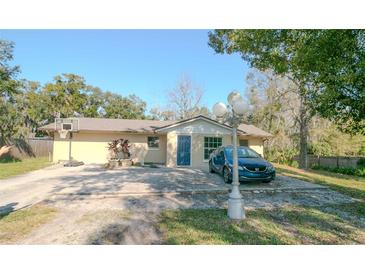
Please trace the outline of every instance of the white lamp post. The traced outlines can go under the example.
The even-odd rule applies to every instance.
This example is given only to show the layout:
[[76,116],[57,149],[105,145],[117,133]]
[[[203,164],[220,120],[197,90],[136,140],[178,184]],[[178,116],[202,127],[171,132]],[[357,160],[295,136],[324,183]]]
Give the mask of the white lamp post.
[[229,218],[237,220],[241,220],[245,218],[245,214],[242,201],[242,196],[240,192],[239,185],[238,163],[237,148],[237,129],[242,121],[244,110],[245,112],[245,107],[243,99],[238,92],[233,91],[229,95],[227,99],[229,103],[228,107],[223,103],[216,103],[213,107],[213,113],[216,117],[221,118],[225,115],[229,113],[228,119],[232,127],[233,151],[233,161],[232,190],[229,195],[228,206],[228,214]]

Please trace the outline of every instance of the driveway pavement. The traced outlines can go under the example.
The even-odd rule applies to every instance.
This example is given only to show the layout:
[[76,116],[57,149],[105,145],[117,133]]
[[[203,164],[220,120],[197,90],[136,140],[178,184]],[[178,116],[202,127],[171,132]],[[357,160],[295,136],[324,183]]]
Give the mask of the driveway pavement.
[[[10,211],[28,206],[42,201],[58,209],[58,215],[54,220],[42,226],[20,241],[21,244],[81,244],[100,243],[98,239],[115,235],[123,235],[122,240],[117,237],[118,243],[131,244],[144,244],[159,243],[160,238],[159,233],[154,225],[161,211],[167,209],[190,208],[227,208],[227,194],[231,186],[224,184],[220,176],[193,169],[135,167],[113,170],[106,170],[100,166],[94,165],[88,165],[72,168],[66,168],[60,165],[56,165],[41,170],[4,180],[0,180],[0,211]],[[249,183],[241,185],[245,209],[265,207],[281,207],[289,204],[304,205],[319,205],[352,202],[351,198],[317,185],[283,176],[278,176],[276,180],[269,184],[259,183]]]
[[[102,167],[98,165],[87,165],[76,167],[64,167],[60,165],[56,165],[5,180],[0,180],[0,211],[5,211],[22,208],[47,199],[63,199],[77,195],[104,197],[135,195],[157,195],[166,193],[179,194],[198,194],[207,193],[224,194],[229,192],[230,185],[224,184],[222,178],[216,174],[212,174],[196,169],[171,168],[163,167],[154,168],[150,167],[134,167],[112,170],[106,170]],[[242,191],[249,191],[257,193],[264,191],[294,191],[323,188],[323,187],[298,180],[282,176],[278,176],[276,180],[268,184],[260,183],[246,183],[241,186]]]

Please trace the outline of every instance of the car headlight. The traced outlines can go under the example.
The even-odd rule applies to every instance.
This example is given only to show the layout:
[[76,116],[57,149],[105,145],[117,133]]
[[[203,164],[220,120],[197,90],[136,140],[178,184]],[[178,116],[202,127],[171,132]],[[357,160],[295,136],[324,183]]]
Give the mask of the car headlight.
[[243,170],[243,167],[242,166],[238,166],[238,170]]
[[267,171],[273,171],[276,169],[271,165],[267,167]]

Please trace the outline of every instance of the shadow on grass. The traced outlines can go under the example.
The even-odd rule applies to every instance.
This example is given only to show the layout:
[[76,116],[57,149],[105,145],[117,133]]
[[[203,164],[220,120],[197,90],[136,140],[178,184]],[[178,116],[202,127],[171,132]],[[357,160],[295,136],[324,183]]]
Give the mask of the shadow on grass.
[[317,183],[323,185],[328,186],[334,190],[357,199],[365,199],[365,179],[354,176],[335,174],[327,174],[330,172],[315,171],[313,170],[307,171],[311,173],[309,174],[305,171],[299,172],[289,169],[282,168],[280,167],[276,167],[278,172],[284,175],[291,176],[295,178],[300,179],[314,183]]
[[280,172],[286,172],[291,174],[300,175],[304,175],[310,173],[314,175],[320,176],[324,176],[329,177],[335,179],[339,179],[349,181],[355,181],[364,182],[365,180],[364,178],[357,176],[348,175],[330,172],[322,170],[316,170],[312,169],[300,171],[296,171],[291,169],[287,169],[280,167],[276,167],[276,169]]
[[164,235],[164,244],[170,244],[257,244],[271,244],[275,245],[280,244],[365,244],[365,232],[358,223],[353,222],[348,219],[341,218],[339,214],[325,210],[321,207],[292,207],[273,209],[259,209],[248,212],[246,220],[239,222],[232,222],[227,218],[225,210],[192,210],[168,211],[162,214],[159,226]]

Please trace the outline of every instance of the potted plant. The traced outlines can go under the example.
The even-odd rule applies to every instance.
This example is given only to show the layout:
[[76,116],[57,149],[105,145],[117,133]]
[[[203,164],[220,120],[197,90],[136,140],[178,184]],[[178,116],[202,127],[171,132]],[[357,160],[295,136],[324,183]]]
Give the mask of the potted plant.
[[129,150],[130,147],[129,142],[127,139],[119,138],[121,139],[115,139],[108,143],[109,157],[109,166],[110,168],[114,168],[120,165],[124,166],[128,166],[132,165],[132,161],[130,159],[131,154]]

